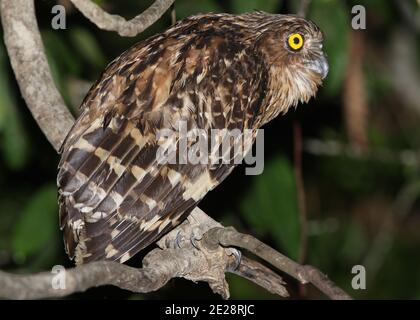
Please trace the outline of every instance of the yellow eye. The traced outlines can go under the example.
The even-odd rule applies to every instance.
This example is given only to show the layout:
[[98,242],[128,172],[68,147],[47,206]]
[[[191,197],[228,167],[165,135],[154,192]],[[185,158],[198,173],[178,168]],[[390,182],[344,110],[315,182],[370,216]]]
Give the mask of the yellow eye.
[[297,33],[290,35],[288,39],[288,44],[289,46],[292,50],[296,51],[300,50],[303,46],[304,42],[303,36],[300,34]]

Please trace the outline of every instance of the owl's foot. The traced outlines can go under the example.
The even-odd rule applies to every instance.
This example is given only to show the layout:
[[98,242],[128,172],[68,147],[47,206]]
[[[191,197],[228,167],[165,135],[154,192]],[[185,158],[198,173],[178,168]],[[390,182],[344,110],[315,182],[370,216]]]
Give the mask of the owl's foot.
[[184,232],[180,231],[177,234],[175,238],[175,244],[177,248],[181,248],[185,247],[185,242],[189,240],[189,241],[194,248],[198,250],[200,249],[198,243],[202,238],[202,236],[200,232],[194,232],[194,230],[193,229],[191,236],[190,235],[189,239],[186,239]]

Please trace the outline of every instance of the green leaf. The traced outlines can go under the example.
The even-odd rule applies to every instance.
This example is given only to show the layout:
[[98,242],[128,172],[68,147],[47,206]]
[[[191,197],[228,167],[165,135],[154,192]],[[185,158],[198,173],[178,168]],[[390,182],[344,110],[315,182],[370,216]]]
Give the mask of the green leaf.
[[[4,140],[3,151],[5,160],[9,167],[13,170],[19,170],[25,166],[29,157],[30,149],[30,145],[28,139],[27,133],[24,129],[20,116],[16,110],[17,106],[11,104],[7,118],[7,122],[5,124],[3,134],[4,132]],[[1,94],[0,97],[1,100]]]
[[43,41],[49,61],[53,60],[55,64],[59,65],[60,72],[64,72],[67,74],[71,74],[75,76],[79,76],[82,70],[82,66],[79,57],[76,55],[74,53],[66,42],[65,37],[61,36],[56,32],[48,31],[42,31],[42,37]]
[[236,13],[242,13],[256,11],[254,10],[259,10],[271,13],[275,13],[279,7],[280,2],[277,0],[249,0],[245,1],[241,0],[233,0],[232,2],[233,12]]
[[314,1],[310,7],[309,18],[315,22],[320,27],[324,34],[324,50],[327,55],[330,67],[330,71],[325,83],[325,90],[328,95],[333,96],[338,94],[343,84],[345,75],[348,58],[348,42],[350,27],[349,10],[346,6],[344,1],[318,0],[319,1]]
[[43,187],[34,194],[28,201],[17,222],[13,231],[12,242],[12,249],[18,260],[24,260],[30,256],[40,252],[46,246],[52,242],[57,242],[57,212],[58,208],[57,201],[57,191],[55,185],[51,183]]
[[293,169],[287,159],[279,157],[267,165],[262,175],[256,177],[250,192],[242,204],[241,208],[249,224],[253,226],[260,235],[268,234],[273,237],[285,252],[293,258],[297,258],[299,253],[300,235],[300,229],[297,205],[296,187]]
[[86,61],[92,65],[97,67],[101,69],[105,66],[106,62],[106,58],[103,53],[98,43],[95,38],[90,32],[85,29],[76,27],[70,30],[70,37],[75,47]]
[[21,208],[20,203],[21,198],[25,192],[21,192],[21,194],[17,195],[16,192],[10,192],[10,190],[3,190],[0,199],[0,212],[3,214],[0,214],[0,252],[3,250],[10,251],[10,247],[12,226],[14,225],[16,219],[15,212],[19,212]]
[[30,145],[19,114],[17,105],[10,82],[7,60],[4,47],[0,45],[0,130],[3,142],[1,146],[4,158],[9,167],[14,170],[20,170],[27,162]]
[[83,68],[82,58],[74,49],[70,47],[66,39],[65,35],[69,33],[69,31],[64,31],[59,33],[48,30],[42,32],[42,36],[48,61],[54,81],[60,93],[63,97],[67,105],[71,106],[73,101],[69,89],[69,77],[73,76],[79,79],[84,71]]
[[348,261],[352,263],[356,261],[360,261],[363,259],[363,255],[366,253],[366,249],[369,243],[363,231],[362,226],[354,221],[349,221],[343,233],[343,242],[340,249],[339,255],[343,261]]

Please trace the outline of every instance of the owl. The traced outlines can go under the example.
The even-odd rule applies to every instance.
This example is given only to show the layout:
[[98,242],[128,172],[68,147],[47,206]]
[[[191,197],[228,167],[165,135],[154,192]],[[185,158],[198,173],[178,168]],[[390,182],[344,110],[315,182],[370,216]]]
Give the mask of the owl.
[[[81,113],[62,145],[57,181],[59,193],[59,218],[67,254],[78,264],[99,260],[126,261],[182,222],[204,197],[230,174],[237,164],[213,161],[207,163],[173,162],[161,162],[158,155],[163,145],[158,133],[165,129],[176,129],[181,121],[189,131],[198,129],[205,133],[215,130],[228,130],[251,131],[252,135],[244,149],[250,149],[260,127],[301,102],[305,103],[314,96],[328,72],[328,64],[323,51],[323,34],[314,23],[296,16],[254,12],[241,15],[221,14],[206,14],[191,17],[177,23],[165,32],[138,43],[110,63],[88,93],[81,106]],[[180,154],[181,140],[176,138],[169,144],[176,154]]]

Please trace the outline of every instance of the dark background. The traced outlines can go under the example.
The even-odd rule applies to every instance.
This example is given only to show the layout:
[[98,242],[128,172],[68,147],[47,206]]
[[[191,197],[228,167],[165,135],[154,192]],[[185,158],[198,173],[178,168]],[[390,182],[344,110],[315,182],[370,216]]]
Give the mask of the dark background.
[[[325,48],[330,64],[330,73],[317,98],[269,124],[265,129],[265,172],[259,176],[245,176],[243,167],[238,168],[225,182],[202,201],[200,207],[217,220],[257,237],[294,259],[298,259],[302,244],[293,161],[293,124],[297,121],[301,123],[303,134],[303,172],[308,220],[306,263],[315,265],[355,298],[420,298],[420,143],[419,2],[414,0],[391,1],[381,0],[352,1],[312,0],[307,16],[315,21],[325,33]],[[65,255],[58,223],[55,176],[59,158],[40,131],[25,105],[15,81],[3,43],[0,43],[0,269],[25,273],[49,270],[55,265],[73,266]],[[109,62],[133,44],[170,26],[169,13],[142,34],[134,38],[121,38],[115,33],[98,30],[67,1],[37,0],[36,5],[38,19],[49,61],[57,85],[74,114],[89,87]],[[275,13],[296,13],[300,1],[262,0],[176,0],[176,11],[179,19],[196,13],[217,12],[241,13],[257,9]],[[218,298],[207,286],[177,279],[154,294],[136,295],[114,288],[98,288],[69,298],[113,298],[136,299],[169,298]],[[131,18],[149,6],[153,1],[121,0],[96,0],[107,11]],[[228,275],[232,298],[277,298],[245,280]],[[367,29],[356,31],[351,28],[351,7],[360,3],[367,8]],[[67,30],[51,29],[51,7],[58,3],[67,8]],[[367,290],[352,290],[353,265],[362,265],[366,268]],[[305,291],[298,290],[296,281],[286,277],[293,298],[324,298],[312,287]],[[138,266],[141,258],[130,263]]]

